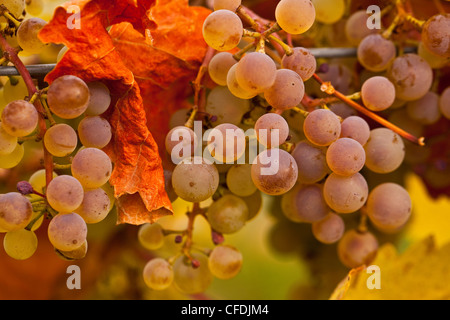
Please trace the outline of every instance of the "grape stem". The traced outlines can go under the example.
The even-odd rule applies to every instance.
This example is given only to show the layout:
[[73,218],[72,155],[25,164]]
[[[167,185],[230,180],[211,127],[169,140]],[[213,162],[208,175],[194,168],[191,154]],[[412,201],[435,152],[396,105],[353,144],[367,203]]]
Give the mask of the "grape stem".
[[393,124],[380,116],[370,111],[356,102],[350,99],[346,96],[333,88],[329,82],[323,81],[317,74],[313,74],[313,78],[322,86],[322,90],[327,93],[336,97],[347,104],[368,117],[382,125],[390,129],[406,139],[421,146],[425,145],[424,141],[424,137],[418,138],[398,127]]
[[0,14],[2,15],[14,24],[17,29],[20,26],[21,22],[21,21],[15,18],[6,7],[2,4],[1,6],[0,4]]
[[192,256],[191,258],[190,252],[193,242],[192,240],[193,236],[194,222],[197,215],[202,213],[203,210],[200,208],[200,204],[199,203],[195,203],[194,202],[192,211],[189,212],[188,217],[188,225],[186,231],[186,240],[183,246],[182,253],[186,256],[192,261]]
[[[0,46],[3,52],[4,57],[11,62],[12,62],[22,77],[25,83],[28,90],[29,97],[33,97],[34,94],[38,91],[31,76],[29,72],[26,68],[24,64],[18,56],[17,50],[10,46],[3,35],[0,33]],[[39,133],[40,138],[43,139],[47,128],[45,117],[46,112],[39,99],[38,99],[33,103],[40,116],[38,121]],[[53,159],[51,155],[48,151],[43,142],[44,158],[44,162],[46,173],[46,185],[48,185],[53,178]]]

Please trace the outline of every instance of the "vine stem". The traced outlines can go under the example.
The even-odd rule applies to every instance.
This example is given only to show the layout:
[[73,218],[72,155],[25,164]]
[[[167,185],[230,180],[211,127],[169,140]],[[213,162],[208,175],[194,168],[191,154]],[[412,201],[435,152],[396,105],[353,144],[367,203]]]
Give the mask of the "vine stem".
[[333,95],[350,106],[377,122],[395,132],[404,138],[408,140],[421,146],[425,145],[423,137],[418,138],[398,127],[393,124],[380,116],[370,111],[356,102],[350,99],[345,95],[334,89],[331,84],[324,81],[316,74],[314,74],[313,77],[322,87],[327,87],[326,91],[329,95]]
[[195,203],[194,202],[192,211],[189,212],[188,219],[188,225],[186,231],[186,240],[183,246],[183,254],[189,258],[191,261],[192,259],[190,252],[193,242],[192,240],[193,236],[194,223],[196,216],[202,212],[202,210],[199,203]]
[[[29,97],[33,97],[36,93],[38,91],[31,76],[29,72],[26,68],[24,64],[18,56],[17,50],[10,46],[3,35],[0,33],[0,46],[3,51],[3,54],[6,59],[13,63],[16,68],[22,77],[27,88]],[[38,126],[39,128],[39,137],[43,140],[47,127],[45,119],[46,112],[39,99],[34,100],[34,105],[39,114]],[[43,142],[42,144],[44,152],[44,163],[46,174],[46,185],[48,185],[53,178],[53,158],[46,148]]]

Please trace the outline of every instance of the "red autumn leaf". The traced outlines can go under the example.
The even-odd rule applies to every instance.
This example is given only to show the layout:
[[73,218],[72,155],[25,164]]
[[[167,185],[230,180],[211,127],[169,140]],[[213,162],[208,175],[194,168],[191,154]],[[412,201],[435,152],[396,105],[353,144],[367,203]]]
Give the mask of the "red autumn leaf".
[[[189,7],[186,0],[163,1],[137,0],[120,1],[100,0],[71,2],[80,7],[81,29],[67,29],[67,21],[71,14],[66,12],[66,7],[57,8],[53,18],[41,32],[40,37],[44,42],[64,43],[69,49],[53,71],[45,78],[48,83],[62,75],[71,74],[79,77],[87,82],[101,81],[109,87],[113,98],[112,107],[106,116],[110,122],[113,130],[113,140],[105,150],[111,157],[114,163],[114,168],[110,182],[114,186],[118,209],[118,223],[140,224],[155,221],[160,217],[172,213],[171,204],[165,191],[162,163],[159,153],[163,153],[155,141],[154,134],[161,143],[161,138],[167,131],[168,118],[171,112],[185,105],[184,99],[190,94],[185,90],[188,83],[193,80],[206,50],[206,45],[201,37],[201,26],[209,11],[203,8]],[[105,28],[111,25],[110,34]]]

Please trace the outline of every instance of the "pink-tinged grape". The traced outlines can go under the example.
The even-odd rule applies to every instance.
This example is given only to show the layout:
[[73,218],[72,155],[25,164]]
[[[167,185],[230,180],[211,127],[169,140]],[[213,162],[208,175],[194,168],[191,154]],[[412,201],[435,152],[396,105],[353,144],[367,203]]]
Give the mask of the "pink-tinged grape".
[[326,154],[326,158],[328,166],[334,173],[344,176],[349,176],[354,174],[360,171],[364,166],[366,157],[364,148],[359,142],[350,138],[340,138],[331,144],[328,149]]
[[16,231],[24,228],[28,225],[32,218],[33,212],[31,202],[24,196],[17,192],[12,192],[0,195],[0,228],[6,231]]
[[256,96],[257,94],[256,92],[244,90],[239,84],[237,81],[236,76],[236,72],[237,64],[234,64],[229,70],[228,74],[227,75],[227,82],[226,84],[230,92],[235,96],[241,99],[250,99]]
[[8,104],[4,109],[1,116],[2,128],[9,134],[16,137],[22,137],[26,136],[30,134],[35,130],[38,123],[38,114],[35,108],[32,104],[27,101],[23,100],[17,100]]
[[59,213],[53,217],[49,224],[48,229],[48,236],[51,243],[56,249],[63,251],[71,251],[76,249],[83,245],[86,240],[87,234],[87,226],[85,222],[82,217],[75,213]]
[[312,224],[312,231],[315,238],[319,241],[325,244],[331,244],[339,241],[342,237],[345,231],[345,224],[343,219],[338,215],[334,213],[329,213],[325,218]]
[[239,125],[241,121],[244,114],[249,111],[250,107],[250,102],[247,100],[239,98],[235,96],[231,93],[227,87],[218,86],[211,90],[207,98],[206,105],[206,112],[216,117],[217,119],[214,123],[214,125],[217,125],[225,123],[230,123],[235,125]]
[[166,137],[165,142],[165,146],[166,150],[171,157],[173,163],[178,164],[183,158],[194,156],[195,150],[197,146],[197,137],[193,130],[187,127],[183,126],[177,126],[169,131]]
[[81,120],[78,126],[78,134],[81,142],[85,147],[89,147],[102,149],[102,148],[106,147],[111,140],[112,136],[112,131],[109,122],[105,119],[101,117],[97,116],[88,116]]
[[320,146],[327,146],[338,139],[340,135],[341,131],[341,124],[339,119],[332,111],[325,109],[317,109],[312,112],[306,117],[303,128],[304,129],[304,133],[307,139],[314,144]]
[[350,43],[356,46],[367,36],[373,33],[377,33],[379,31],[376,29],[370,29],[367,27],[367,23],[369,16],[365,10],[361,10],[355,12],[350,16],[346,22],[345,26],[345,30],[346,36]]
[[145,248],[149,250],[156,250],[161,248],[164,244],[164,231],[161,225],[157,222],[152,224],[148,223],[142,225],[139,229],[138,235],[138,239],[141,245]]
[[311,0],[314,6],[316,13],[316,21],[326,24],[333,24],[339,21],[343,17],[346,8],[346,4],[344,0]]
[[77,209],[81,205],[83,200],[84,194],[83,188],[80,182],[75,178],[71,176],[67,175],[62,175],[55,178],[50,182],[46,191],[47,200],[51,207],[57,211],[62,212],[71,212]]
[[376,173],[388,173],[397,169],[403,162],[405,155],[405,150],[403,140],[398,134],[387,128],[378,128],[371,131],[370,137],[364,148],[366,152],[366,163],[367,168]]
[[388,77],[394,85],[396,90],[396,97],[406,101],[411,101],[419,99],[425,95],[431,88],[433,80],[433,73],[431,68],[425,60],[416,54],[404,54],[404,55],[397,57],[393,62],[388,71],[387,75]]
[[250,52],[245,55],[237,64],[235,72],[236,79],[241,88],[247,91],[255,93],[263,92],[265,90],[271,87],[275,83],[277,69],[274,61],[269,56],[264,53],[256,52]]
[[242,255],[240,251],[234,247],[227,245],[217,245],[211,252],[208,259],[208,265],[209,269],[213,275],[219,279],[230,279],[236,276],[240,271],[243,263],[243,259]]
[[85,258],[88,248],[88,242],[85,240],[82,245],[77,248],[73,250],[65,251],[55,248],[55,251],[58,256],[64,260],[69,261],[79,260]]
[[340,138],[349,138],[353,139],[357,141],[364,146],[367,142],[370,136],[370,128],[367,122],[362,118],[358,116],[351,116],[343,120],[341,124],[341,133]]
[[368,265],[375,259],[378,249],[378,241],[372,233],[368,232],[359,232],[356,230],[350,230],[345,233],[341,239],[338,244],[338,256],[340,260],[343,264],[349,268],[354,268],[358,267],[362,265]]
[[316,60],[314,56],[307,48],[299,47],[294,47],[292,55],[284,55],[281,62],[282,68],[289,69],[297,73],[301,77],[304,82],[310,79],[316,70],[317,64]]
[[314,6],[310,0],[281,0],[277,5],[275,12],[276,21],[281,28],[288,33],[293,34],[300,34],[306,32],[314,23],[316,16],[316,14]]
[[450,119],[450,87],[447,87],[442,93],[439,100],[439,105],[440,111],[445,118]]
[[76,149],[78,142],[77,134],[74,129],[70,126],[66,124],[60,123],[62,124],[57,124],[49,128],[46,132],[44,136],[44,143],[46,148],[49,153],[56,157],[64,157],[69,155]]
[[232,11],[236,11],[239,6],[241,5],[241,0],[214,0],[213,2],[213,6],[214,10],[217,10],[224,9]]
[[254,130],[255,129],[258,141],[263,145],[269,148],[273,148],[279,146],[285,142],[289,135],[289,126],[286,120],[281,116],[275,113],[269,113],[262,116],[256,121]]
[[40,30],[48,23],[44,20],[39,18],[31,18],[23,21],[17,30],[17,39],[18,43],[25,53],[30,54],[39,54],[44,50],[47,45],[42,42],[38,37]]
[[78,214],[84,219],[87,224],[92,224],[100,222],[105,219],[110,211],[111,207],[110,199],[108,195],[102,188],[87,190],[84,193],[83,200],[80,206],[74,211]]
[[330,208],[339,213],[351,213],[360,209],[365,203],[367,199],[369,191],[368,189],[368,185],[364,177],[359,173],[347,177],[338,175],[333,172],[326,180],[324,186],[324,197],[326,202]]
[[352,116],[357,116],[358,114],[356,110],[349,106],[345,103],[335,103],[331,105],[330,104],[329,109],[335,114],[343,119],[345,119]]
[[206,200],[216,192],[219,184],[219,175],[215,166],[204,159],[200,157],[195,157],[191,158],[184,158],[175,168],[172,175],[172,183],[174,190],[178,196],[184,200],[191,202],[200,202]]
[[112,165],[111,160],[107,154],[100,149],[92,148],[86,148],[77,152],[77,153],[73,159],[71,166],[72,175],[82,184],[84,188],[93,189],[101,187],[108,182],[112,172]]
[[264,91],[264,96],[267,102],[273,107],[279,110],[285,110],[290,109],[297,106],[301,102],[303,98],[305,93],[305,89],[304,84],[300,76],[296,72],[289,69],[280,69],[276,71],[276,75],[274,83],[269,88]]
[[394,103],[396,95],[395,87],[387,78],[380,76],[370,77],[362,86],[361,91],[361,97],[364,104],[369,110],[376,111],[382,111],[390,107]]
[[327,165],[326,160],[326,148],[321,147],[313,145],[309,142],[304,140],[296,144],[295,148],[292,153],[292,155],[296,162],[298,167],[298,182],[308,184],[314,183],[319,181],[323,179],[330,171]]
[[258,189],[256,192],[249,196],[245,197],[239,197],[243,200],[244,200],[247,206],[248,210],[248,216],[247,221],[251,220],[254,218],[261,212],[263,201],[261,193]]
[[223,86],[227,86],[227,76],[229,71],[231,67],[237,63],[232,54],[228,52],[219,52],[212,58],[208,66],[208,72],[212,80],[217,84]]
[[370,34],[363,39],[358,46],[357,55],[358,60],[364,68],[371,71],[378,72],[386,70],[395,57],[396,55],[396,49],[394,43],[390,40],[385,39],[379,34]]
[[90,97],[88,106],[85,112],[87,116],[97,116],[103,114],[109,107],[111,103],[111,97],[109,89],[103,83],[99,82],[92,82],[87,84],[90,93]]
[[284,215],[290,220],[297,223],[310,223],[322,220],[328,214],[330,210],[324,199],[322,187],[316,184],[310,185],[299,185],[295,187],[288,193],[283,195],[282,204]]
[[278,149],[267,149],[269,150],[262,151],[255,159],[252,165],[251,173],[253,182],[258,189],[263,192],[270,195],[280,195],[289,191],[296,183],[298,175],[298,168],[295,159],[286,151]]
[[218,200],[213,203],[208,209],[206,215],[212,229],[220,233],[227,234],[231,234],[237,232],[244,226],[248,219],[248,209],[244,200],[234,195],[226,194]]
[[251,178],[251,164],[239,164],[233,166],[228,170],[226,178],[226,183],[229,190],[234,194],[241,197],[246,197],[250,196],[255,193],[257,189],[253,182]]
[[18,143],[18,141],[17,137],[11,135],[6,132],[3,128],[3,125],[0,121],[0,156],[7,155],[12,153],[16,147]]
[[21,230],[7,232],[3,240],[3,246],[7,254],[12,258],[18,260],[25,260],[30,258],[34,254],[36,250],[38,245],[38,241],[37,237],[34,232],[24,229],[19,229]]
[[405,225],[409,219],[411,215],[412,204],[411,199],[407,191],[401,186],[395,183],[384,183],[379,185],[370,192],[367,203],[367,214],[370,220],[374,225],[376,227],[382,231],[387,232],[395,232]]
[[194,252],[190,255],[198,264],[198,268],[194,268],[190,259],[183,255],[178,258],[173,265],[174,277],[174,282],[177,288],[184,293],[189,294],[194,294],[204,292],[209,287],[213,280],[213,276],[209,270],[208,265],[208,259],[205,255]]
[[439,69],[445,66],[450,63],[450,57],[445,57],[439,56],[429,51],[426,47],[423,42],[420,42],[418,48],[418,55],[424,59],[430,66],[433,69]]
[[154,290],[164,290],[168,288],[173,282],[174,278],[174,272],[172,267],[168,261],[162,258],[154,258],[148,262],[145,266],[143,270],[143,278],[146,285],[150,288]]
[[221,163],[233,163],[245,153],[246,143],[245,134],[243,130],[233,124],[228,124],[224,123],[217,126],[210,131],[207,137],[208,149],[212,157]]
[[15,148],[12,153],[5,155],[0,156],[0,168],[7,169],[13,168],[14,167],[18,165],[23,158],[24,154],[24,148],[23,144],[17,144]]
[[90,99],[90,92],[86,83],[81,79],[75,76],[69,75],[65,75],[58,78],[51,84],[47,93],[47,100],[50,110],[59,117],[65,119],[72,119],[76,118],[85,112],[88,107]]
[[223,9],[212,12],[205,20],[203,26],[203,36],[207,44],[211,47],[219,51],[227,51],[236,47],[239,43],[242,37],[243,31],[243,25],[241,20],[235,13],[224,9]]
[[437,122],[441,118],[441,114],[439,106],[439,95],[431,91],[427,93],[422,97],[418,100],[408,102],[406,108],[408,115],[413,119],[424,125],[429,125]]
[[[323,81],[332,83],[334,88],[338,91],[344,94],[349,94],[353,92],[352,87],[354,83],[354,72],[349,67],[344,64],[330,63],[327,68],[326,72],[318,72],[318,74]],[[321,90],[321,86],[316,82],[312,82],[313,88],[312,92],[319,97],[328,97],[329,95]]]
[[447,14],[438,14],[432,17],[427,20],[422,29],[422,40],[427,49],[434,54],[446,58],[450,58],[450,40],[449,36],[450,32],[450,14],[446,13]]

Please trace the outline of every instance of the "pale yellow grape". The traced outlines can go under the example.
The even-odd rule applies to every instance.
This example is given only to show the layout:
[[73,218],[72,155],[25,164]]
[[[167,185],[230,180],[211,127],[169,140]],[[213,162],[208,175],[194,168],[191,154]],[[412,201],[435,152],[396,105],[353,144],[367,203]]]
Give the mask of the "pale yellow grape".
[[3,90],[4,92],[4,87],[0,88],[0,114],[2,113],[7,104],[7,103],[4,97]]
[[416,54],[405,54],[396,58],[389,69],[387,75],[388,77],[395,86],[396,90],[396,97],[406,101],[411,101],[419,99],[425,95],[431,88],[433,80],[433,73],[431,68],[425,60]]
[[237,81],[236,76],[236,72],[237,64],[234,64],[229,70],[227,76],[227,80],[226,84],[230,92],[235,96],[241,99],[250,99],[256,96],[257,94],[258,93],[252,91],[248,91],[242,88]]
[[75,76],[69,75],[65,75],[58,78],[51,84],[47,93],[47,99],[50,110],[59,117],[65,119],[72,119],[76,118],[86,111],[89,104],[90,97],[89,88],[83,80]]
[[71,212],[77,209],[81,205],[83,200],[84,194],[83,188],[80,182],[75,178],[71,176],[67,175],[62,175],[55,178],[50,182],[46,191],[47,200],[52,208],[59,212]]
[[94,189],[102,186],[109,181],[112,171],[112,165],[111,160],[107,154],[100,149],[92,148],[85,148],[85,149],[78,151],[72,161],[71,170],[72,174],[85,188]]
[[344,0],[311,0],[314,6],[316,13],[316,20],[322,23],[327,24],[333,24],[339,21],[343,16],[345,12],[346,5]]
[[353,13],[347,20],[345,26],[345,32],[347,38],[351,44],[357,46],[364,38],[370,34],[379,32],[377,29],[370,29],[367,27],[367,23],[369,16],[365,10],[361,10]]
[[358,116],[350,116],[345,119],[341,124],[341,133],[340,138],[349,138],[353,139],[357,141],[364,146],[367,142],[370,136],[370,128],[367,122],[362,118]]
[[235,125],[225,123],[217,126],[210,131],[207,137],[208,149],[209,153],[220,163],[233,163],[245,153],[246,144],[246,140],[244,131]]
[[3,126],[1,122],[0,123],[0,156],[8,155],[8,154],[12,153],[17,146],[18,138],[9,134],[2,128]]
[[283,205],[284,209],[283,212],[289,220],[298,223],[303,222],[310,223],[322,220],[327,215],[330,210],[324,199],[322,188],[320,185],[314,184],[309,185],[298,185],[292,189],[292,193],[283,195]]
[[223,86],[227,86],[227,74],[231,67],[237,63],[232,54],[228,52],[219,52],[212,58],[208,66],[208,72],[212,80],[219,85]]
[[306,118],[303,127],[305,135],[310,142],[316,145],[321,146],[327,146],[338,139],[340,135],[341,131],[341,124],[339,119],[332,111],[325,109],[317,109],[310,113]]
[[316,70],[317,64],[316,59],[308,49],[301,47],[294,47],[292,55],[284,55],[282,59],[282,67],[288,69],[295,71],[301,77],[303,81],[307,81],[313,75]]
[[422,28],[422,40],[427,49],[433,53],[439,56],[446,58],[450,58],[450,40],[448,35],[450,34],[450,14],[446,13],[444,14],[438,14],[428,19],[424,26]]
[[167,152],[170,156],[173,163],[178,164],[183,158],[194,156],[195,150],[198,144],[198,138],[194,131],[188,127],[182,126],[177,126],[169,131],[165,139],[165,147]]
[[164,231],[161,225],[157,222],[152,224],[148,223],[144,224],[139,228],[138,237],[140,244],[144,247],[149,250],[156,250],[161,248],[164,244]]
[[3,240],[3,246],[7,254],[12,258],[18,260],[25,260],[30,258],[35,252],[37,248],[38,244],[38,240],[34,232],[24,229],[19,229],[21,230],[7,232]]
[[206,112],[212,115],[217,117],[217,121],[214,122],[214,125],[218,125],[224,123],[230,123],[236,125],[240,124],[243,115],[250,110],[250,104],[248,100],[238,98],[231,93],[227,87],[218,86],[211,90],[207,98],[206,105]]
[[32,218],[33,213],[32,206],[29,200],[18,192],[10,192],[0,196],[0,228],[7,231],[16,231],[24,228],[28,225]]
[[34,106],[30,103],[24,100],[17,100],[8,104],[4,109],[1,116],[2,127],[7,133],[16,137],[24,137],[32,133],[36,128],[38,121],[39,116]]
[[56,249],[63,251],[72,251],[80,247],[85,243],[87,235],[87,226],[85,222],[82,217],[75,213],[59,213],[53,217],[49,224],[48,229],[48,236],[51,243]]
[[405,155],[405,150],[403,140],[398,134],[387,128],[378,128],[371,131],[370,137],[364,148],[366,152],[366,163],[367,168],[376,173],[388,173],[397,169],[403,162]]
[[49,153],[56,157],[64,157],[69,155],[76,149],[78,141],[77,135],[74,129],[70,126],[66,124],[57,124],[49,128],[46,132],[44,136],[44,142],[45,146]]
[[257,188],[263,192],[270,195],[280,195],[289,191],[296,183],[298,175],[298,168],[295,159],[286,151],[279,149],[267,149],[269,150],[262,151],[253,162],[252,167],[252,179]]
[[279,110],[283,110],[290,109],[295,107],[301,102],[303,98],[305,93],[305,89],[303,81],[299,75],[296,72],[289,69],[280,69],[276,71],[276,75],[275,80],[271,87],[270,87],[264,91],[264,96],[267,102],[273,107]]
[[287,139],[289,135],[289,126],[286,120],[281,116],[275,113],[269,113],[262,116],[256,121],[254,129],[255,129],[258,141],[265,146],[269,148],[277,147],[283,144]]
[[90,94],[90,98],[88,106],[85,112],[87,116],[94,116],[103,114],[109,107],[111,103],[111,95],[109,90],[107,86],[100,82],[92,82],[87,84]]
[[292,153],[292,155],[296,162],[298,167],[298,182],[303,183],[309,184],[317,182],[323,179],[330,171],[326,162],[326,148],[313,145],[308,140],[303,140],[296,144],[295,148]]
[[421,98],[417,100],[408,102],[406,108],[408,115],[413,119],[424,125],[430,125],[437,122],[440,118],[441,114],[439,106],[439,95],[434,92],[430,91]]
[[[42,194],[45,194],[46,182],[46,171],[45,169],[41,169],[32,174],[28,181],[30,183],[34,190]],[[39,196],[34,194],[30,194],[29,197],[32,199],[37,199],[42,198]],[[51,177],[55,178],[58,176],[54,171]]]
[[341,239],[338,244],[338,256],[340,260],[343,264],[349,268],[354,268],[358,267],[362,265],[369,265],[375,258],[377,253],[378,247],[378,241],[372,233],[368,232],[359,232],[356,230],[350,230],[345,233]]
[[228,171],[226,178],[226,182],[228,187],[231,192],[238,196],[245,197],[251,196],[253,194],[257,191],[257,189],[253,182],[251,178],[251,164],[238,164],[240,165],[235,165],[231,167]]
[[418,55],[424,59],[430,66],[433,69],[439,69],[450,63],[450,57],[447,57],[447,58],[436,55],[429,51],[423,43],[424,42],[420,42],[418,48]]
[[379,185],[370,192],[367,203],[367,214],[371,222],[379,229],[385,232],[395,232],[405,225],[409,219],[411,215],[412,204],[411,199],[407,191],[401,186],[395,183],[384,183]]
[[74,211],[78,214],[84,219],[87,224],[92,224],[97,223],[105,219],[109,212],[111,207],[110,200],[107,193],[101,188],[86,190],[84,193],[83,200],[80,206]]
[[174,190],[179,197],[190,202],[200,202],[205,200],[212,196],[216,191],[219,184],[219,175],[215,166],[204,159],[200,157],[195,157],[191,158],[184,158],[175,168],[172,175],[172,183]]
[[288,33],[295,34],[300,34],[306,32],[314,23],[316,16],[316,12],[314,6],[310,0],[281,0],[277,5],[275,12],[276,21],[282,29]]
[[213,6],[214,10],[227,9],[225,10],[235,11],[241,4],[241,0],[214,0]]
[[445,118],[450,119],[450,87],[447,87],[442,93],[439,100],[439,105],[440,111]]
[[258,189],[256,192],[251,195],[247,197],[239,197],[243,200],[244,200],[247,206],[248,210],[248,216],[247,221],[251,220],[254,218],[261,212],[262,208],[263,201],[261,193]]
[[8,79],[4,86],[3,91],[3,96],[6,103],[10,103],[17,100],[21,100],[28,96],[28,90],[26,85],[22,77],[14,77],[14,81],[12,83],[11,80],[12,79]]
[[26,4],[26,12],[34,16],[39,16],[42,12],[44,8],[44,0],[25,0]]
[[81,120],[78,126],[78,134],[81,142],[85,147],[89,147],[102,149],[109,143],[112,137],[112,133],[110,124],[107,120],[98,116],[88,116]]
[[107,183],[100,187],[107,193],[107,194],[110,200],[110,209],[113,209],[115,202],[115,191],[113,186],[110,185],[112,184]]
[[396,55],[396,50],[395,46],[393,42],[384,38],[379,34],[370,34],[363,39],[360,43],[358,47],[357,54],[358,61],[368,70],[378,72],[386,70],[394,59]]
[[88,248],[88,242],[85,240],[82,245],[75,249],[74,250],[66,251],[55,249],[55,251],[63,260],[70,261],[79,260],[85,258]]
[[361,97],[364,104],[369,110],[376,111],[382,111],[389,108],[394,103],[396,95],[396,91],[394,86],[387,78],[380,76],[376,76],[370,78],[363,83],[361,90]]
[[38,216],[38,215],[41,215],[40,217],[40,218],[36,220],[33,224],[31,228],[31,231],[37,231],[35,230],[39,229],[43,222],[45,217],[45,216],[43,213],[42,216],[41,213],[42,212],[33,212],[32,218],[31,221],[35,220]]
[[47,45],[42,42],[38,37],[38,34],[43,27],[48,23],[42,19],[38,18],[31,18],[22,22],[20,26],[17,31],[17,39],[20,46],[27,54],[39,54],[44,50]]
[[331,144],[328,149],[326,155],[327,162],[328,166],[331,170],[337,174],[344,176],[349,176],[354,174],[360,171],[364,166],[366,158],[364,149],[362,145],[357,141],[350,138],[340,138]]
[[331,244],[336,242],[340,240],[344,234],[345,228],[345,224],[343,219],[338,215],[334,213],[329,213],[325,218],[312,224],[312,231],[315,238],[319,241],[325,244]]
[[235,72],[236,79],[241,88],[247,91],[255,93],[259,93],[271,87],[275,81],[276,77],[276,71],[277,69],[274,61],[269,56],[264,53],[258,52],[250,52],[245,55],[237,64]]
[[236,47],[239,43],[242,37],[243,29],[243,25],[241,20],[235,13],[224,9],[223,9],[212,12],[205,20],[203,26],[203,36],[207,44],[218,51],[227,51]]
[[15,167],[20,163],[23,158],[24,154],[24,147],[22,144],[18,144],[15,148],[13,152],[9,154],[0,156],[0,168],[7,169],[9,169]]
[[1,0],[0,3],[0,4],[5,6],[14,16],[14,17],[19,18],[21,17],[25,8],[25,0]]
[[235,233],[243,227],[248,219],[248,209],[245,201],[234,195],[228,194],[215,201],[208,209],[206,215],[212,229],[220,233],[227,234]]
[[220,279],[230,279],[236,276],[240,271],[242,267],[243,262],[243,258],[241,252],[233,246],[225,245],[217,245],[212,251],[209,256],[208,261],[208,265],[209,269],[214,276]]
[[193,268],[191,261],[187,257],[183,255],[178,258],[173,265],[174,277],[174,282],[177,288],[184,293],[189,294],[193,294],[200,293],[204,291],[209,287],[213,280],[213,276],[209,270],[208,265],[208,260],[206,256],[202,254],[196,252],[192,252],[191,255],[192,258],[199,262],[199,268]]
[[366,202],[368,195],[368,185],[364,177],[359,173],[346,177],[332,173],[325,181],[323,193],[326,202],[330,208],[339,213],[351,213],[360,209]]
[[160,258],[154,258],[148,262],[145,266],[143,270],[143,278],[146,285],[150,288],[154,290],[162,290],[166,289],[173,283],[174,277],[174,272],[172,267],[168,261],[164,259]]

